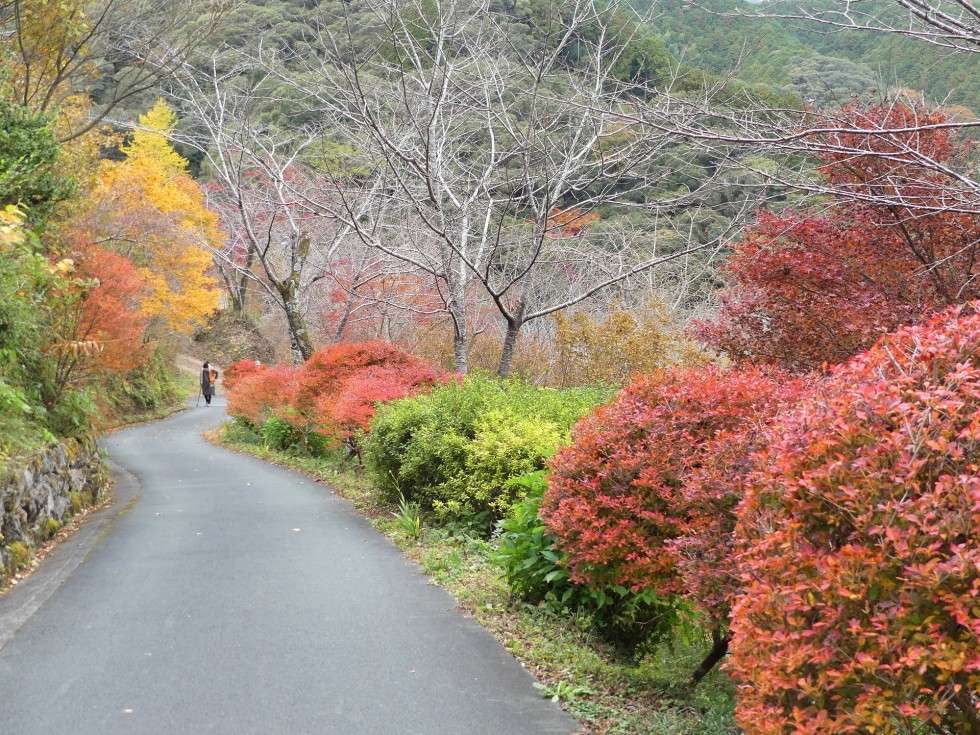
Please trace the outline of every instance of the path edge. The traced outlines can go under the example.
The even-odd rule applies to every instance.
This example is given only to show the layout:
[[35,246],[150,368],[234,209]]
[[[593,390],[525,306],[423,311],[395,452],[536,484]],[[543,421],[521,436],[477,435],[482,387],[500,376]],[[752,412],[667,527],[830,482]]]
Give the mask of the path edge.
[[11,640],[16,633],[47,600],[55,593],[69,576],[102,540],[116,520],[134,506],[141,496],[142,487],[137,477],[111,459],[106,459],[112,480],[108,501],[105,506],[85,517],[77,529],[52,549],[32,573],[0,597],[0,651]]

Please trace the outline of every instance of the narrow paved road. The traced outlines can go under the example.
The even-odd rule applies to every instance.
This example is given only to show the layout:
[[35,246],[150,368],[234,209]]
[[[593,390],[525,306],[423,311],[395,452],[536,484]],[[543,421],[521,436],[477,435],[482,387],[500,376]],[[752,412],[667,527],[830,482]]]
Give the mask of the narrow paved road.
[[327,488],[297,474],[206,444],[199,435],[224,417],[220,407],[191,409],[162,422],[122,431],[105,442],[114,461],[133,474],[119,469],[117,510],[102,525],[101,539],[88,549],[83,534],[68,540],[46,570],[0,599],[0,733],[4,735],[279,734],[369,735],[528,735],[573,733],[577,723],[533,689],[531,677],[487,632],[454,610],[454,602]]

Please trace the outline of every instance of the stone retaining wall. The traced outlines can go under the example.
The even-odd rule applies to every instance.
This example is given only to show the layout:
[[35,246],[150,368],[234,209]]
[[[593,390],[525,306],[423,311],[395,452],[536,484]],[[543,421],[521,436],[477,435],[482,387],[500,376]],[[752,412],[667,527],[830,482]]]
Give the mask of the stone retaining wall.
[[100,499],[107,487],[108,471],[101,452],[94,441],[83,442],[69,440],[62,444],[49,446],[32,457],[18,463],[0,476],[0,580],[24,564],[24,556],[38,544],[48,539],[56,533],[67,518]]

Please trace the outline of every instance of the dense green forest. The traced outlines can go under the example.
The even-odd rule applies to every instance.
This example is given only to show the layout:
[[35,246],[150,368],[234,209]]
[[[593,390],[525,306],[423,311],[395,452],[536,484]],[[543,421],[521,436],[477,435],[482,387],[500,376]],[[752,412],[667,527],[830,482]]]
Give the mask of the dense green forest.
[[[819,106],[839,104],[854,96],[872,95],[877,91],[898,87],[921,93],[932,103],[943,102],[980,110],[980,78],[970,54],[956,54],[893,35],[850,31],[831,31],[812,22],[756,16],[789,12],[781,3],[750,4],[741,0],[707,0],[695,4],[678,0],[634,0],[633,5],[649,27],[631,59],[624,60],[623,66],[646,64],[663,72],[668,54],[674,64],[719,75],[732,74],[746,83],[771,87]],[[268,42],[299,52],[309,46],[311,25],[331,16],[330,4],[296,0],[247,0],[237,3],[207,46],[226,44],[242,47],[261,35],[266,33]],[[532,19],[536,4],[530,1],[500,0],[498,9]]]
[[648,17],[674,58],[716,74],[732,73],[748,83],[763,84],[794,92],[808,103],[823,106],[846,103],[851,96],[865,96],[897,86],[925,96],[928,101],[962,105],[974,111],[980,109],[980,77],[974,56],[934,47],[895,35],[846,30],[832,30],[817,23],[759,16],[789,14],[795,9],[783,2],[751,4],[739,0],[708,0],[691,4],[682,0],[635,0],[635,7]]

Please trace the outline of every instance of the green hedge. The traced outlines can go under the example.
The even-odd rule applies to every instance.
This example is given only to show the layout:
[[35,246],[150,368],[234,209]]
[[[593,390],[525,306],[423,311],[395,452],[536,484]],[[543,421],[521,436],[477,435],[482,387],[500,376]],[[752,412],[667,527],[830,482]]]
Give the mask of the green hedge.
[[621,585],[593,588],[573,582],[564,563],[565,557],[538,512],[547,486],[546,472],[540,471],[510,480],[510,484],[523,487],[527,495],[513,505],[506,518],[498,522],[499,542],[494,560],[502,569],[512,593],[522,600],[547,608],[556,613],[569,612],[590,617],[598,633],[608,641],[625,649],[630,649],[646,642],[658,642],[665,639],[686,617],[685,603],[677,598],[661,598],[650,588],[636,590]]
[[364,440],[364,459],[377,487],[392,501],[401,495],[431,510],[446,521],[465,521],[487,532],[525,492],[519,485],[508,485],[507,480],[544,468],[547,459],[558,446],[569,441],[571,426],[589,410],[612,397],[612,388],[593,387],[558,390],[533,387],[521,382],[476,375],[436,389],[426,395],[392,402],[380,407]]

